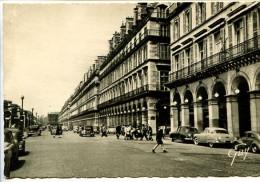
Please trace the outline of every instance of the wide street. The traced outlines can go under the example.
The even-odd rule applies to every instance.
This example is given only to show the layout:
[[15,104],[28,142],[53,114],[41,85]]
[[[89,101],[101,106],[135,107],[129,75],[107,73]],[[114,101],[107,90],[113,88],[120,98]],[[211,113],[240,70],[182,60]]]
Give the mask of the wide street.
[[99,134],[94,137],[80,137],[71,131],[63,132],[61,138],[53,138],[47,130],[42,132],[42,136],[36,137],[28,137],[26,140],[26,154],[19,158],[19,165],[15,170],[11,172],[11,178],[50,178],[54,177],[63,178],[70,178],[74,177],[78,178],[107,177],[175,177],[203,177],[212,176],[217,177],[226,176],[260,176],[260,154],[255,154],[249,153],[244,161],[239,156],[231,167],[230,165],[232,158],[228,157],[229,148],[210,148],[207,146],[196,146],[193,144],[171,142],[169,138],[165,138],[165,147],[168,153],[163,153],[160,147],[157,148],[156,153],[152,153],[152,149],[156,141],[136,141],[124,140],[122,136],[118,141],[114,135],[108,135],[108,137],[101,137]]

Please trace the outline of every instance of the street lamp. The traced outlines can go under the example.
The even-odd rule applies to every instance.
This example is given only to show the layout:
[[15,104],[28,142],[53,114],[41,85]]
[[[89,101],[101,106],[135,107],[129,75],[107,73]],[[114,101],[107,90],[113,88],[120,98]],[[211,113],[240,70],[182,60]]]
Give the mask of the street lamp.
[[34,108],[32,108],[32,120],[31,120],[33,124],[33,112]]
[[24,96],[22,94],[21,99],[22,103],[21,107],[22,105],[20,117],[22,116],[23,120],[22,123],[23,121],[23,128],[25,128],[25,118],[23,116],[23,104]]

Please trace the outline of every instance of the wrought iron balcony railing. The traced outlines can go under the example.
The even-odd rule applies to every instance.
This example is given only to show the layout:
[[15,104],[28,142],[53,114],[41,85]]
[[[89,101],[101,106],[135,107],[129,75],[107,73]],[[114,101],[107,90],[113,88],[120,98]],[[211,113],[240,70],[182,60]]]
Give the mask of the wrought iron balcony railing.
[[161,91],[159,92],[165,91],[169,91],[169,89],[168,89],[162,85],[156,84],[149,84],[145,85],[133,90],[121,95],[108,100],[98,105],[99,108],[104,107],[104,106],[114,104],[118,102],[123,101],[127,99],[129,99],[137,96],[140,95],[147,93],[151,91]]
[[191,76],[196,73],[201,72],[218,65],[224,62],[227,62],[237,57],[244,55],[253,51],[258,50],[260,49],[260,36],[258,36],[244,42],[231,47],[223,51],[211,56],[201,60],[195,63],[174,72],[170,74],[169,81],[170,83],[175,81],[175,80],[187,78],[187,77]]

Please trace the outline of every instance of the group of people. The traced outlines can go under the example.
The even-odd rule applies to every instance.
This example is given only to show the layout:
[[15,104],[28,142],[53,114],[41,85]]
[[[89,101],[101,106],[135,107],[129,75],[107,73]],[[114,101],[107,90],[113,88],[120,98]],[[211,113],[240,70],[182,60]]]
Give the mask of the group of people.
[[[136,139],[137,141],[140,137],[140,140],[143,140],[144,137],[147,141],[151,140],[151,141],[153,140],[152,135],[152,127],[148,125],[144,125],[144,124],[140,127],[135,128],[131,126],[133,125],[124,126],[118,125],[116,127],[116,136],[118,140],[121,134],[122,135],[123,135],[125,140],[131,139],[130,140]],[[164,153],[166,153],[167,152],[164,147],[162,139],[164,138],[163,128],[159,127],[157,128],[156,139],[156,144],[152,150],[152,151],[154,154],[156,149],[160,144]],[[101,129],[101,135],[102,137],[105,136],[107,137],[107,130],[106,126],[102,126]]]
[[116,136],[118,140],[119,138],[120,137],[118,136],[123,135],[125,140],[131,139],[129,140],[138,139],[143,140],[144,137],[147,141],[149,140],[153,140],[152,135],[152,130],[151,126],[143,125],[139,127],[135,128],[131,125],[125,126],[117,125],[116,128]]

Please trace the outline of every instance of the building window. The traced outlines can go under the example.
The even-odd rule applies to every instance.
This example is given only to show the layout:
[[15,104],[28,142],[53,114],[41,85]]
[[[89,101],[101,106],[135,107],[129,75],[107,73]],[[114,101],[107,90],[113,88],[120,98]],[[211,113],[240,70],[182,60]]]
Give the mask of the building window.
[[196,23],[197,25],[201,23],[206,20],[206,3],[196,3]]
[[163,85],[168,82],[168,78],[169,76],[168,72],[164,71],[161,71],[160,74],[160,84],[161,90],[167,90],[167,88]]
[[242,41],[242,34],[243,36],[242,30],[243,26],[242,25],[242,19],[238,21],[235,23],[235,28],[236,38],[237,44],[241,43]]
[[180,31],[179,18],[175,19],[174,23],[173,32],[173,36],[174,40],[177,40],[180,36]]
[[167,44],[160,44],[160,59],[169,59],[169,53]]
[[179,69],[179,55],[175,55],[175,71],[178,71]]
[[186,61],[186,65],[188,68],[188,75],[190,73],[191,59],[190,55],[191,56],[190,52],[190,48],[189,48],[185,50]]
[[183,29],[184,33],[186,33],[190,31],[192,27],[191,13],[191,9],[189,9],[184,12],[183,23]]
[[223,10],[224,3],[222,2],[212,2],[211,5],[211,14],[213,14],[218,13],[222,8]]
[[166,25],[161,25],[161,34],[159,35],[166,37],[168,36],[168,26]]

